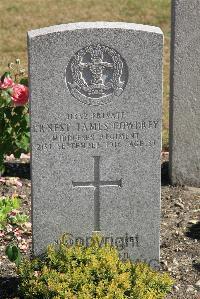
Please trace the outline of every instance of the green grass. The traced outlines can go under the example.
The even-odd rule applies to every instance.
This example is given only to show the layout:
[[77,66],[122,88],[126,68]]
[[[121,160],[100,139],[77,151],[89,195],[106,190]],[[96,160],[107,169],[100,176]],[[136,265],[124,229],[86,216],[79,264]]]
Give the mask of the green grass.
[[168,108],[169,86],[169,49],[170,27],[170,0],[75,0],[14,0],[0,0],[0,7],[1,20],[0,25],[0,72],[2,73],[9,62],[13,61],[17,58],[21,58],[21,62],[26,68],[27,64],[27,57],[26,34],[28,30],[57,24],[82,21],[95,21],[99,20],[112,21],[122,21],[140,23],[158,26],[163,30],[165,37],[164,62],[164,94],[163,117],[163,145],[165,148],[168,143]]

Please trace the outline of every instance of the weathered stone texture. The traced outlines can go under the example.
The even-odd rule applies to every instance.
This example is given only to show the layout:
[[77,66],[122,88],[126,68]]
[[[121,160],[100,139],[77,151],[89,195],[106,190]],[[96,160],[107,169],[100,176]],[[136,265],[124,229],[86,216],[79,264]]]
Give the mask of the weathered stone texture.
[[171,58],[171,89],[170,112],[170,175],[172,184],[188,185],[200,187],[200,101],[200,0],[174,0],[172,3],[172,43],[171,47],[172,51]]
[[32,180],[33,214],[33,246],[35,254],[41,254],[47,244],[58,239],[60,234],[66,232],[70,233],[70,242],[75,243],[77,239],[86,245],[93,231],[101,231],[105,242],[110,242],[119,248],[122,258],[127,258],[148,260],[159,259],[160,194],[160,171],[162,92],[162,61],[163,35],[159,28],[133,24],[96,22],[98,23],[82,23],[63,25],[28,32],[29,58],[29,70],[31,97]]

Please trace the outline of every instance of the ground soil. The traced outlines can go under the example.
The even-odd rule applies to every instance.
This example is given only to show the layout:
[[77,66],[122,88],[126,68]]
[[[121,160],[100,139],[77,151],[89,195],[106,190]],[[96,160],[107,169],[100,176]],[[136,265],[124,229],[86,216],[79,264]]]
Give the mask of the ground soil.
[[[170,186],[167,174],[168,161],[167,163],[168,156],[166,152],[162,157],[162,202],[161,225],[161,271],[167,271],[173,277],[175,282],[172,292],[168,295],[166,299],[200,299],[200,189],[183,186]],[[18,298],[17,291],[18,279],[15,266],[9,262],[5,255],[5,246],[12,241],[14,236],[18,241],[20,248],[24,255],[30,255],[31,241],[31,229],[30,222],[18,227],[7,226],[4,232],[0,232],[0,299]],[[15,194],[21,198],[22,202],[21,212],[28,214],[30,217],[31,203],[31,183],[28,163],[19,164],[8,163],[6,167],[7,170],[4,177],[0,178],[0,197],[5,196],[11,196]]]

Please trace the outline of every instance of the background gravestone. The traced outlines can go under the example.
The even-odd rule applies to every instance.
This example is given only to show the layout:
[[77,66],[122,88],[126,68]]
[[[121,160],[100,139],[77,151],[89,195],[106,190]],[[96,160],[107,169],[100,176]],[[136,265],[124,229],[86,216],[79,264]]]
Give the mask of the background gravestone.
[[172,51],[171,58],[171,92],[170,115],[170,176],[173,184],[190,185],[200,187],[200,105],[200,19],[200,0],[176,0],[172,2],[172,42],[171,47]]
[[116,246],[120,251],[122,258],[142,259],[148,261],[159,258],[160,188],[161,117],[162,111],[162,61],[163,35],[159,28],[135,24],[99,22],[95,23],[81,23],[55,26],[28,32],[29,70],[31,97],[32,182],[33,218],[33,248],[36,255],[42,253],[47,244],[57,240],[61,233],[69,232],[69,244],[74,244],[78,241],[86,245],[89,244],[93,231],[101,231],[104,237],[103,242],[108,242]]

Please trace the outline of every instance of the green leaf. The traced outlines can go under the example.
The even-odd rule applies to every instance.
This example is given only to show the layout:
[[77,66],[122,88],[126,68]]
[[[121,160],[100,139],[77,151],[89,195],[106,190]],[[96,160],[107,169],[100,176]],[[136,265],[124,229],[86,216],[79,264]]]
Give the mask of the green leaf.
[[29,148],[29,143],[30,141],[29,136],[23,135],[21,139],[22,140],[16,140],[16,144],[19,148],[25,150],[26,152]]
[[7,256],[10,261],[15,263],[17,267],[18,267],[21,261],[21,254],[19,248],[15,245],[9,245],[6,247],[6,251],[5,251]]
[[21,262],[21,255],[20,250],[17,258],[15,261],[16,266],[19,267],[19,266]]
[[5,223],[3,222],[6,222],[7,214],[5,214],[2,210],[0,213],[0,223],[1,225]]
[[3,91],[3,98],[1,92],[0,97],[0,153],[0,168],[3,172],[3,162],[2,157],[6,155],[12,154],[16,154],[16,158],[20,156],[22,152],[28,152],[30,145],[30,136],[28,107],[10,107],[11,98],[7,92]]
[[10,72],[6,72],[2,75],[1,80],[2,83],[6,77],[11,77],[11,73]]
[[2,173],[3,175],[4,170],[5,172],[4,160],[4,156],[2,152],[0,150],[0,177]]
[[28,112],[25,116],[25,119],[27,123],[28,126],[29,124],[29,115]]
[[6,90],[9,95],[11,96],[13,93],[13,88],[9,88]]
[[19,225],[24,223],[28,221],[29,217],[27,215],[23,214],[16,214],[16,216],[13,216],[9,217],[9,222],[13,224]]
[[0,230],[3,230],[4,228],[4,224],[3,226],[0,222]]
[[28,87],[28,78],[23,78],[20,80],[20,84],[22,84]]
[[2,96],[0,96],[0,107],[4,106],[5,102]]
[[2,98],[1,103],[5,104],[3,105],[6,106],[10,106],[11,101],[11,97],[9,93],[5,90],[2,90],[1,92],[1,96]]
[[6,90],[2,90],[1,93],[1,97],[2,95],[3,99],[7,98],[8,94]]
[[14,197],[12,200],[12,205],[14,209],[19,209],[21,204],[21,200],[17,197]]
[[6,118],[11,119],[12,115],[12,109],[10,107],[6,107],[8,108],[4,109],[4,113],[6,117]]
[[8,218],[8,222],[13,225],[18,223],[17,222],[16,216],[11,216],[9,217]]

